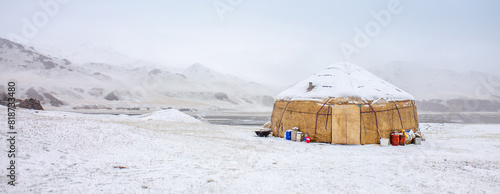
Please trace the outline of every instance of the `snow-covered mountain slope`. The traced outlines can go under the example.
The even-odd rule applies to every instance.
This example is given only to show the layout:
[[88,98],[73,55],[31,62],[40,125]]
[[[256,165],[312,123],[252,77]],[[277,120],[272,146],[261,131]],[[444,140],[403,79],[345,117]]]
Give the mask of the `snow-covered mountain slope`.
[[127,107],[137,109],[145,104],[154,107],[158,105],[185,107],[200,106],[226,108],[271,107],[277,90],[273,87],[246,81],[233,76],[217,72],[200,64],[195,64],[180,72],[173,72],[171,68],[140,60],[136,60],[131,63],[119,65],[115,64],[92,62],[76,64],[67,59],[62,59],[39,53],[35,50],[5,39],[0,39],[0,65],[5,71],[1,72],[0,89],[4,88],[7,81],[12,79],[17,81],[19,86],[18,98],[35,98],[41,101],[44,106],[63,107],[77,109],[102,109],[106,110]]
[[397,86],[415,96],[416,100],[420,102],[420,107],[427,111],[494,111],[492,112],[500,111],[500,77],[488,74],[473,71],[460,73],[452,70],[436,69],[423,66],[400,62],[396,62],[387,65],[374,67],[370,69],[371,72],[385,80]]
[[238,96],[242,98],[249,97],[256,94],[266,95],[270,96],[274,96],[279,89],[273,86],[260,83],[253,82],[249,82],[228,74],[224,74],[211,69],[198,63],[192,65],[185,69],[182,73],[184,75],[188,78],[196,81],[205,85],[208,85],[215,90],[232,94]]
[[399,62],[381,66],[375,67],[369,70],[383,79],[390,82],[414,95],[418,100],[439,99],[452,99],[459,98],[482,99],[500,99],[500,77],[478,72],[472,72],[459,73],[452,70],[437,69],[405,63]]
[[70,103],[72,101],[76,101],[94,97],[96,93],[92,91],[98,91],[103,92],[111,90],[122,89],[118,81],[107,75],[77,66],[67,59],[60,59],[41,54],[31,48],[26,48],[22,45],[4,39],[0,39],[0,68],[2,69],[0,81],[0,86],[5,87],[8,81],[15,81],[18,86],[16,96],[22,98],[35,98],[42,101],[44,105],[59,106]]
[[207,83],[213,83],[228,82],[236,83],[240,84],[246,82],[234,76],[221,73],[215,71],[201,64],[197,63],[186,68],[182,73],[183,74],[188,78],[193,80],[200,81]]
[[137,60],[128,56],[117,51],[113,48],[109,46],[104,46],[95,42],[88,42],[83,44],[82,44],[71,47],[71,49],[62,49],[58,47],[52,47],[48,45],[43,45],[43,47],[38,48],[39,51],[45,53],[49,53],[54,56],[61,58],[65,58],[69,59],[75,63],[81,64],[88,63],[104,63],[120,65],[127,64],[131,64]]
[[162,67],[154,68],[146,66],[126,67],[100,63],[87,63],[82,65],[83,67],[95,70],[111,76],[115,79],[127,84],[129,86],[137,89],[149,91],[161,95],[175,98],[188,99],[213,103],[211,101],[227,103],[234,105],[249,105],[247,106],[257,105],[272,106],[274,101],[273,96],[279,91],[273,87],[253,82],[248,82],[231,75],[220,73],[207,67],[197,63],[190,66],[180,73],[169,71]]

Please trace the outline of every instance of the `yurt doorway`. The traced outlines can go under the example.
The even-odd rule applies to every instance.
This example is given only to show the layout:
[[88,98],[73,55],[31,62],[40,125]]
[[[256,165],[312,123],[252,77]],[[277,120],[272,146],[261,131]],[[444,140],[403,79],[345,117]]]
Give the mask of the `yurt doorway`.
[[343,144],[356,145],[361,144],[360,139],[360,107],[357,105],[332,105],[332,144]]

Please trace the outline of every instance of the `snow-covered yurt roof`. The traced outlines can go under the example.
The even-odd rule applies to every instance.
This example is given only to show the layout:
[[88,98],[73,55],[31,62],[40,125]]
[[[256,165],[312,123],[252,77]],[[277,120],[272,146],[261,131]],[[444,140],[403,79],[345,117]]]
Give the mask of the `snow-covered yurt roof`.
[[[384,99],[388,101],[409,100],[414,100],[414,97],[408,93],[374,75],[363,68],[354,64],[346,62],[340,62],[333,65],[329,66],[324,70],[311,76],[277,95],[277,100],[320,100],[328,98],[351,97],[357,97],[367,101]],[[309,85],[310,81],[314,87],[312,90],[308,91]]]

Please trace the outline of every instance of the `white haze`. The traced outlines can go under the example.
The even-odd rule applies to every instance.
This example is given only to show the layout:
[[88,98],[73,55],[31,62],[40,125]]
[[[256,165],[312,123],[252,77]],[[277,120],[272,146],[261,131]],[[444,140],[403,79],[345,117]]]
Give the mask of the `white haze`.
[[[37,28],[37,33],[22,42],[41,50],[61,50],[67,53],[78,50],[79,45],[91,43],[97,47],[109,47],[134,59],[138,58],[167,66],[184,68],[195,63],[200,63],[221,72],[231,74],[254,81],[280,85],[291,85],[335,62],[347,60],[341,49],[341,43],[353,44],[357,28],[364,30],[366,25],[375,20],[371,13],[387,10],[389,3],[399,3],[400,14],[393,14],[388,25],[381,28],[380,33],[370,39],[369,44],[358,53],[351,56],[352,62],[367,68],[400,61],[415,65],[454,70],[460,72],[475,71],[499,74],[500,48],[500,1],[405,1],[386,1],[354,2],[341,0],[312,2],[302,1],[232,1],[240,4],[230,4],[224,0],[206,1],[149,1],[145,2],[129,1],[57,1],[53,0],[29,1],[13,1],[1,0],[0,5],[0,36],[8,38],[15,34],[22,36],[26,23],[23,19],[31,20],[44,10],[39,3],[63,2],[45,24]],[[224,12],[222,20],[213,5],[215,1],[231,7],[231,11]]]

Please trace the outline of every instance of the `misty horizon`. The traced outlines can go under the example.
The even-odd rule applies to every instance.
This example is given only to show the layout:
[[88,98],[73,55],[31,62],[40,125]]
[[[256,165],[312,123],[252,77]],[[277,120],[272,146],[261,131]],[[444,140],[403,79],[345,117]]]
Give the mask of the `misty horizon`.
[[49,1],[2,1],[0,36],[34,47],[44,53],[61,57],[66,57],[83,45],[99,48],[109,48],[130,58],[144,60],[167,67],[184,68],[192,64],[199,63],[220,72],[234,75],[252,81],[277,85],[291,85],[338,61],[350,61],[368,69],[396,62],[439,69],[447,69],[459,72],[475,71],[499,75],[500,27],[495,24],[500,23],[499,3],[495,1],[470,2],[466,1],[381,1],[365,2],[325,1],[312,3],[302,2],[284,2],[234,1],[228,2],[220,0],[195,2],[145,2],[139,3],[131,1],[110,2],[88,1],[84,2],[47,0]]

